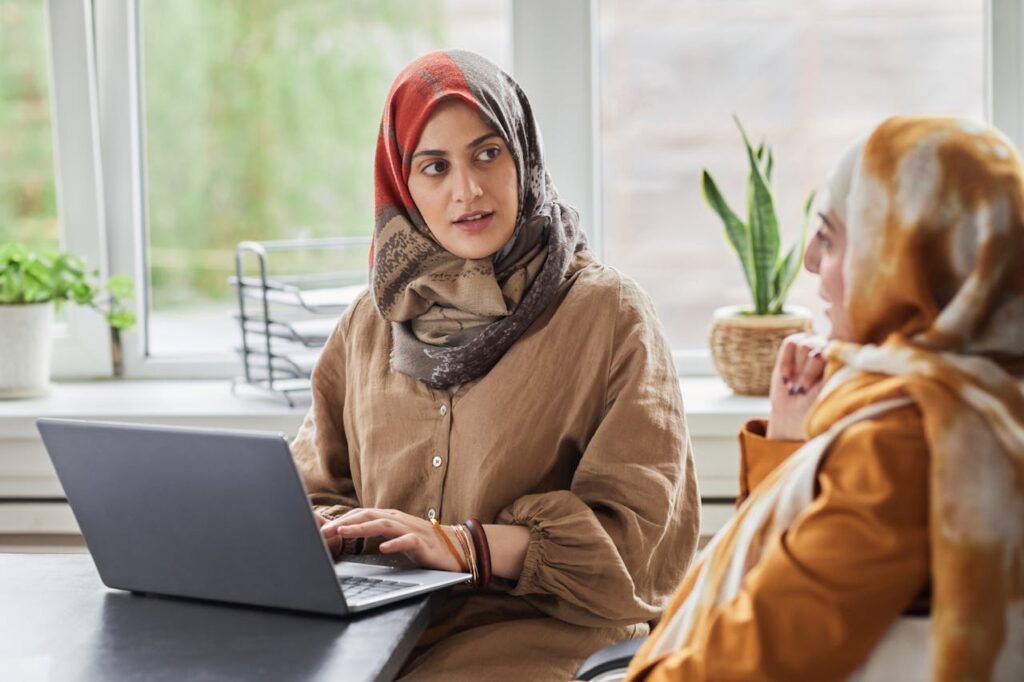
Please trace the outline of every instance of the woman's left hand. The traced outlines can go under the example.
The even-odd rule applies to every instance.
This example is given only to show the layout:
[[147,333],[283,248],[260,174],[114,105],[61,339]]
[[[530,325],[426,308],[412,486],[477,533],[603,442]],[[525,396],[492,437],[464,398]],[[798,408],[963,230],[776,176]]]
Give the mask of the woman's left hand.
[[[430,521],[393,509],[359,508],[351,511],[325,524],[322,529],[323,536],[328,537],[333,533],[340,538],[377,537],[387,539],[378,547],[383,554],[403,553],[421,567],[450,571],[463,571]],[[462,550],[451,526],[440,526],[457,550]]]

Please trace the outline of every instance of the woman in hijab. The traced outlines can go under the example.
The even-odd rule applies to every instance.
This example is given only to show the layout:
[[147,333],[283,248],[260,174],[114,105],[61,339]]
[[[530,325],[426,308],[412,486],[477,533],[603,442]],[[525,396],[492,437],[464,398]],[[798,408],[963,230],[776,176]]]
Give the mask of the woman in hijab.
[[[693,564],[657,629],[632,661],[629,680],[1024,680],[1024,395],[1020,381],[1024,360],[1024,190],[1021,163],[1011,144],[995,130],[960,120],[940,118],[892,118],[851,149],[834,173],[820,228],[806,256],[807,269],[819,275],[832,326],[831,341],[820,353],[807,339],[791,341],[780,355],[772,392],[772,415],[767,425],[749,424],[741,435],[745,472],[754,490]],[[917,606],[930,618],[899,618]]]
[[[375,162],[376,218],[369,290],[340,319],[313,374],[313,403],[292,448],[328,545],[337,554],[363,552],[403,553],[424,567],[473,572],[475,586],[455,589],[437,613],[402,674],[411,680],[566,680],[585,656],[607,643],[645,635],[692,556],[699,528],[699,503],[676,371],[650,301],[634,282],[598,262],[586,246],[576,211],[561,202],[544,165],[540,136],[526,96],[511,78],[478,54],[450,51],[430,53],[414,61],[397,76],[385,103]],[[676,574],[655,567],[680,566]]]

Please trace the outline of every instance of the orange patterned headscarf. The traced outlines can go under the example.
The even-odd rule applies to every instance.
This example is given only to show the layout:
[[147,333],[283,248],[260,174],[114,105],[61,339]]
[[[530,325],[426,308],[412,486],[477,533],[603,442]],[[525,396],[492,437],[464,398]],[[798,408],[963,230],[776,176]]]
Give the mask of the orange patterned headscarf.
[[930,526],[933,590],[933,672],[937,680],[1001,679],[1012,657],[1024,655],[1024,395],[1018,375],[1024,366],[1024,171],[1012,144],[996,130],[965,120],[917,117],[889,119],[867,141],[846,202],[848,243],[844,274],[851,327],[858,344],[833,344],[826,353],[837,372],[807,423],[812,436],[825,430],[835,415],[850,412],[857,395],[843,388],[844,378],[867,373],[902,377],[902,391],[913,399],[922,415],[932,463]]
[[[818,468],[835,439],[848,425],[912,403],[920,410],[930,455],[930,529],[933,590],[931,669],[934,680],[1019,679],[1024,666],[1024,393],[1019,376],[1024,365],[1024,169],[1011,143],[997,131],[971,122],[947,118],[905,117],[888,119],[867,140],[853,167],[848,195],[842,203],[847,225],[847,251],[844,263],[846,302],[856,343],[832,343],[827,350],[830,378],[806,424],[811,440],[766,479],[697,558],[661,624],[632,663],[631,672],[639,672],[665,654],[701,643],[715,609],[738,594],[744,575],[756,565],[773,538],[781,535],[813,500]],[[892,387],[879,401],[864,406],[865,387],[884,381]]]

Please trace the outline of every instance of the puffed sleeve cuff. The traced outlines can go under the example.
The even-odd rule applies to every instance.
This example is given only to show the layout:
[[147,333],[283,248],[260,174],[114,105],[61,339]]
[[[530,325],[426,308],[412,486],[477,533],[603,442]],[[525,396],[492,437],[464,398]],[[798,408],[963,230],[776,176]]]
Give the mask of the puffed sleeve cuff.
[[737,505],[741,504],[757,486],[781,463],[804,444],[802,440],[776,440],[766,438],[767,419],[753,419],[746,422],[739,431],[740,457],[739,495],[737,499]]
[[[543,495],[531,495],[514,503],[499,515],[498,522],[513,525],[518,525],[528,528],[529,536],[522,570],[510,593],[517,596],[547,593],[549,590],[542,584],[540,575],[542,568],[550,562],[545,559],[547,546],[550,542],[548,525],[549,521],[544,518],[546,509]],[[557,510],[567,517],[571,516],[568,509]],[[549,522],[558,523],[557,516]],[[564,506],[556,503],[558,507]]]
[[581,625],[628,625],[657,617],[658,610],[637,592],[637,586],[620,552],[631,551],[629,546],[617,547],[601,525],[592,509],[568,491],[553,491],[521,497],[498,515],[497,523],[525,526],[530,531],[522,570],[516,583],[510,586],[509,594],[535,599],[558,601],[547,614]]
[[545,533],[538,525],[521,519],[515,525],[525,525],[529,531],[529,538],[522,569],[519,578],[510,594],[518,596],[544,592],[538,582],[538,570],[543,562],[543,546]]
[[[348,512],[353,508],[346,505],[314,505],[314,512],[324,519],[328,521],[332,520]],[[359,554],[363,553],[365,546],[364,538],[344,538],[342,545],[342,554]]]

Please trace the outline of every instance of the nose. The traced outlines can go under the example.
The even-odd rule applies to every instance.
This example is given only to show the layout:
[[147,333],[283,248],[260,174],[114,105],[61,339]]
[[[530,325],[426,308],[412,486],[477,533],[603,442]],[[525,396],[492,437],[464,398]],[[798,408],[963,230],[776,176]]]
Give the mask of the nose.
[[805,269],[814,274],[819,274],[819,270],[821,254],[818,240],[812,237],[805,250],[803,262]]
[[472,168],[464,168],[455,167],[451,175],[453,182],[452,196],[454,201],[467,204],[482,195],[482,188]]

